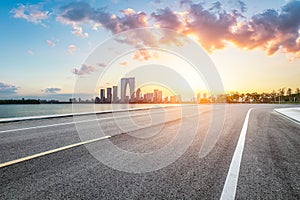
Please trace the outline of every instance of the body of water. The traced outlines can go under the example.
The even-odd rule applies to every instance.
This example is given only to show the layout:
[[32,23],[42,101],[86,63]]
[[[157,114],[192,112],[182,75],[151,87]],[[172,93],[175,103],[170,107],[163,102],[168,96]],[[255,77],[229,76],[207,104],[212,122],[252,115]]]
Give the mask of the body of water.
[[133,108],[153,107],[162,106],[171,106],[168,104],[162,104],[158,105],[152,104],[73,104],[75,105],[69,104],[23,104],[19,105],[11,104],[6,105],[0,105],[0,118],[12,118],[19,117],[40,116],[47,115],[68,114],[72,113],[91,112],[98,112],[110,110],[117,110]]

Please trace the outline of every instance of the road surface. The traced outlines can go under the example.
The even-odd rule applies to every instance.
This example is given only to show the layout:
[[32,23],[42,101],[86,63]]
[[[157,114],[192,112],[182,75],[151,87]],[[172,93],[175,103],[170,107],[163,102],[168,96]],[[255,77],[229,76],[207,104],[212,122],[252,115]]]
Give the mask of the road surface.
[[[76,117],[75,122],[72,117],[67,117],[0,123],[0,163],[4,164],[24,158],[28,158],[27,160],[5,165],[0,168],[0,199],[7,199],[220,199],[222,195],[229,196],[233,193],[236,199],[300,199],[300,125],[274,111],[275,108],[288,107],[283,105],[232,105],[225,105],[226,113],[223,127],[216,143],[210,152],[204,157],[199,157],[199,152],[205,141],[205,137],[211,125],[212,106],[201,104],[199,108],[191,106],[184,108],[189,110],[183,121],[181,113],[176,108],[158,109],[150,112],[146,110],[134,111],[129,113],[139,126],[132,128],[122,113],[110,113],[92,116],[86,115]],[[132,173],[118,170],[96,159],[91,151],[102,153],[112,165],[119,164],[121,154],[116,156],[109,153],[114,151],[103,144],[108,140],[120,149],[129,152],[141,153],[154,152],[169,144],[176,135],[176,131],[181,125],[187,134],[196,121],[198,126],[197,134],[188,148],[177,160],[160,169],[143,173]],[[99,138],[96,131],[99,124],[107,137],[84,145],[79,142]],[[237,162],[239,170],[236,180],[236,187],[232,187],[232,179],[231,175],[234,171],[233,162]],[[71,147],[31,159],[30,156],[68,146]],[[127,159],[128,165],[149,167],[148,163],[133,163]],[[247,120],[244,144],[239,141]],[[233,161],[234,154],[240,151],[242,156],[240,160]],[[198,108],[200,112],[199,122],[194,118]],[[166,123],[160,123],[162,114],[166,118]],[[222,115],[222,109],[217,104],[216,109]],[[117,128],[120,123],[123,129]],[[245,120],[248,112],[249,118]],[[89,133],[86,137],[83,133]]]

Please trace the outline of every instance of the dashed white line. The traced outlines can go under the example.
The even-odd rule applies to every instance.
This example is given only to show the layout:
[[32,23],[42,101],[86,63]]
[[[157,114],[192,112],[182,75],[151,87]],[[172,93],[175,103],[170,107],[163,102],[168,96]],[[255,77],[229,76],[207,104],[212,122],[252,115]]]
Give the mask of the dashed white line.
[[237,185],[238,181],[240,166],[242,158],[244,147],[247,129],[248,127],[249,118],[250,114],[253,109],[252,108],[248,110],[248,111],[242,128],[238,142],[232,159],[228,173],[226,179],[222,192],[220,199],[221,200],[234,200],[235,198]]
[[2,168],[8,166],[25,161],[50,154],[61,151],[75,147],[87,144],[110,138],[112,136],[105,136],[103,137],[94,139],[82,142],[77,143],[70,145],[62,147],[47,151],[36,154],[29,156],[18,159],[3,163],[0,164],[0,168]]

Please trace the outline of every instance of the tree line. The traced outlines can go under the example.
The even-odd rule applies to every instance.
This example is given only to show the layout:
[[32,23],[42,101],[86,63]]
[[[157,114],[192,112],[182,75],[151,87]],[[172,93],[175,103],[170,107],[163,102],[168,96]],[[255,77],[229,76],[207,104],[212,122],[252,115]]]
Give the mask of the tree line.
[[232,92],[228,94],[223,95],[219,95],[215,98],[212,98],[212,102],[217,102],[238,103],[300,103],[300,88],[297,88],[294,90],[290,88],[281,88],[276,91],[276,89],[269,93],[265,92],[259,93],[255,92],[251,93],[246,93]]

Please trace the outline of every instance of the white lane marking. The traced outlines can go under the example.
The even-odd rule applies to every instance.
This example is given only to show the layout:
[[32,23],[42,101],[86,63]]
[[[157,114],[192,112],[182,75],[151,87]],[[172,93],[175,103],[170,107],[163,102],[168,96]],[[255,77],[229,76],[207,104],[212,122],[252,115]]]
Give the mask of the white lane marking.
[[[145,108],[140,108],[124,109],[114,110],[100,111],[90,112],[72,113],[63,114],[51,115],[33,116],[28,117],[24,117],[8,118],[0,119],[0,122],[11,122],[29,120],[45,119],[58,118],[67,117],[80,116],[94,114],[103,114],[119,112],[130,111],[135,111],[151,109],[151,107],[143,107]],[[168,106],[164,107],[167,108]]]
[[73,124],[76,122],[68,122],[64,123],[55,124],[45,125],[32,127],[22,128],[16,129],[12,129],[1,131],[0,132],[1,133],[13,132],[18,131],[29,130],[33,129],[44,128],[56,126],[60,126]]
[[18,159],[3,163],[0,164],[0,168],[2,168],[8,166],[25,161],[50,154],[61,151],[75,147],[99,141],[110,138],[112,136],[105,136],[103,137],[94,139],[82,142],[77,143],[62,147],[47,151],[36,154],[29,156]]
[[220,199],[221,200],[234,200],[235,198],[236,193],[236,189],[238,181],[240,166],[243,153],[246,135],[249,120],[250,112],[254,109],[252,108],[248,110],[248,111],[242,128],[238,142],[232,159],[228,173],[226,179],[223,189]]
[[[78,116],[94,114],[102,114],[113,113],[131,111],[137,111],[154,109],[163,108],[169,108],[178,107],[178,105],[166,105],[168,106],[156,107],[148,107],[136,108],[124,109],[112,110],[100,111],[90,112],[72,113],[63,114],[51,115],[34,116],[24,117],[6,118],[0,119],[0,123],[14,122],[19,121],[29,120],[46,119],[58,118],[67,117]],[[197,105],[197,104],[193,105],[182,105],[180,106],[191,107]]]
[[[1,131],[0,132],[1,133],[13,132],[18,131],[29,130],[43,128],[58,126],[62,126],[67,125],[78,123],[83,123],[95,121],[107,120],[112,119],[127,118],[128,116],[128,115],[125,115],[121,116],[109,117],[97,119],[83,120],[81,121],[60,123],[56,124],[44,125],[32,127],[21,128],[17,129],[13,129]],[[149,114],[157,114],[166,112],[165,111],[160,111],[158,112],[148,113],[144,113],[132,115],[129,115],[131,117],[141,116]],[[171,110],[166,111],[175,111],[179,109],[175,109]]]

